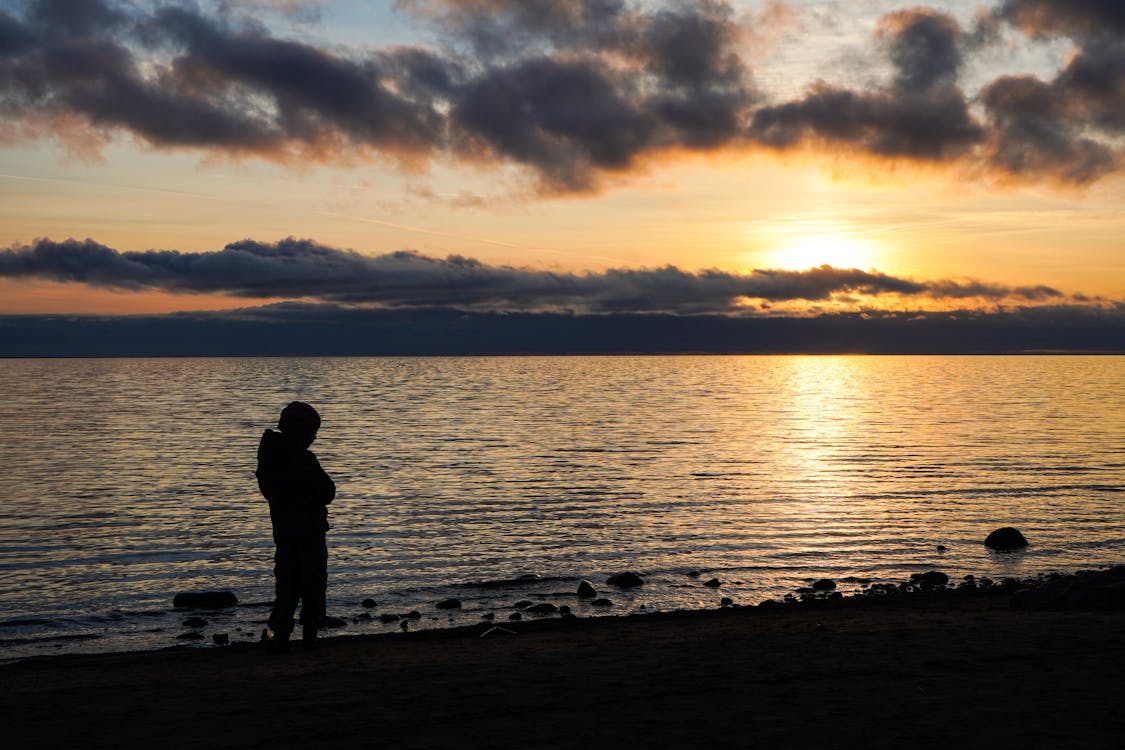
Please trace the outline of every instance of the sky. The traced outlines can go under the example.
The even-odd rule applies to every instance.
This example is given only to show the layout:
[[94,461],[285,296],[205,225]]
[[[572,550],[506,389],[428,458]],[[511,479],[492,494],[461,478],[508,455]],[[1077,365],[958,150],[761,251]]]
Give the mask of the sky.
[[1125,6],[1117,0],[842,1],[684,0],[0,0],[0,315],[145,314],[245,309],[277,302],[356,310],[454,309],[476,314],[786,316],[1037,311],[1125,315]]

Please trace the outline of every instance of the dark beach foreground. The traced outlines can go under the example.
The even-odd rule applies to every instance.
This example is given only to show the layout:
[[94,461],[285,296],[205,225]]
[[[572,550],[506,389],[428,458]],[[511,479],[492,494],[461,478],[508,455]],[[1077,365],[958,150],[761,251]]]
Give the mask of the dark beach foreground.
[[570,748],[589,747],[974,747],[1005,748],[1120,747],[1125,731],[1125,611],[1119,608],[1047,610],[1012,608],[1010,591],[938,591],[905,596],[613,618],[504,623],[509,632],[480,628],[324,639],[316,652],[268,655],[254,644],[220,648],[34,659],[0,667],[0,700],[5,747],[211,748],[216,747]]

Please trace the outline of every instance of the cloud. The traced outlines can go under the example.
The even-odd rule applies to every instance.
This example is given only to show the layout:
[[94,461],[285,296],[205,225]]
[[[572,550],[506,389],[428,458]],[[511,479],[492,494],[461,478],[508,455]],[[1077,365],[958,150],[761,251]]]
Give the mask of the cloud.
[[781,150],[807,141],[845,148],[883,157],[916,159],[926,161],[945,161],[962,157],[985,138],[985,128],[971,116],[965,95],[956,84],[962,63],[966,35],[951,17],[924,8],[896,12],[885,17],[878,33],[895,72],[889,85],[873,91],[854,91],[820,83],[813,86],[803,99],[758,109],[754,114],[749,131],[753,139]]
[[971,280],[918,281],[877,272],[824,266],[801,271],[769,269],[742,274],[713,270],[690,272],[671,266],[646,269],[612,269],[598,273],[566,273],[493,265],[456,255],[441,259],[404,251],[372,256],[291,238],[270,245],[243,239],[218,251],[199,253],[158,250],[120,252],[90,240],[56,242],[46,239],[0,251],[0,277],[40,279],[130,290],[152,289],[178,293],[215,293],[252,298],[316,299],[328,302],[403,307],[449,307],[488,310],[565,310],[589,312],[746,313],[748,301],[778,302],[847,300],[857,296],[939,300],[1040,301],[1065,298],[1063,292],[1046,286],[1012,287]]
[[1019,177],[1046,173],[1066,182],[1084,184],[1121,169],[1121,136],[1125,134],[1125,21],[1125,6],[1112,0],[1007,0],[994,13],[992,19],[1007,22],[1033,38],[1066,36],[1079,45],[1076,52],[1052,80],[1047,81],[1031,76],[1001,76],[985,87],[980,97],[994,125],[988,148],[990,162],[1006,174]]
[[[77,115],[99,130],[123,130],[159,147],[194,147],[280,159],[305,158],[351,159],[382,154],[414,161],[450,157],[473,162],[502,161],[522,164],[538,177],[544,190],[590,190],[600,173],[630,169],[640,155],[671,148],[711,150],[735,139],[754,95],[747,72],[733,49],[738,29],[728,5],[718,2],[680,3],[651,12],[616,2],[458,3],[441,18],[475,48],[493,48],[497,59],[467,58],[453,51],[401,46],[357,54],[274,37],[263,27],[230,13],[210,17],[189,4],[157,6],[150,14],[135,10],[128,18],[103,0],[32,0],[23,19],[0,13],[0,37],[10,40],[0,58],[0,107],[8,117]],[[536,48],[515,47],[512,39],[539,40]],[[574,22],[555,27],[552,17]]]
[[[213,13],[192,2],[129,3],[106,0],[28,0],[22,13],[0,11],[0,110],[7,136],[47,132],[77,148],[124,133],[156,146],[286,161],[390,159],[415,166],[433,161],[518,165],[545,194],[596,190],[608,176],[639,170],[661,153],[818,149],[845,155],[963,167],[1016,180],[1088,183],[1120,169],[1125,114],[1125,55],[1120,2],[1009,0],[994,8],[987,22],[966,31],[949,15],[923,6],[889,13],[880,22],[866,51],[873,65],[890,64],[891,76],[879,86],[847,87],[817,82],[792,101],[766,101],[744,56],[752,31],[724,0],[399,0],[398,7],[439,31],[438,45],[353,49],[277,37],[253,11],[264,6],[305,18],[319,4],[284,0],[222,0]],[[1035,39],[1065,35],[1079,50],[1053,80],[1001,74],[977,92],[963,91],[961,75],[967,60],[1005,24]]]
[[1061,35],[1075,38],[1125,34],[1125,6],[1115,0],[1005,0],[996,11],[997,16],[1020,27],[1026,34],[1043,36]]

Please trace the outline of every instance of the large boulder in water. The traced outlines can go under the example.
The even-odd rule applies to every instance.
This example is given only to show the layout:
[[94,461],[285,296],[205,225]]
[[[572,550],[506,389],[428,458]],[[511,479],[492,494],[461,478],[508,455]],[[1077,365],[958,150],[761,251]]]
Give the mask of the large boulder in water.
[[1001,551],[1008,551],[1022,548],[1028,546],[1028,541],[1020,531],[1013,527],[1002,527],[989,534],[984,543],[987,547]]
[[208,592],[184,592],[174,595],[173,606],[176,607],[206,609],[216,609],[232,607],[238,604],[237,596],[232,591],[212,591]]

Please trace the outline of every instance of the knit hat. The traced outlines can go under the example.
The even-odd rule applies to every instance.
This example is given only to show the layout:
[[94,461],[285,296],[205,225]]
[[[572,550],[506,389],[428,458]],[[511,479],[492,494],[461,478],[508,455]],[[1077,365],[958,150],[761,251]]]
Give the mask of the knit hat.
[[287,405],[282,411],[278,423],[278,428],[282,433],[303,434],[317,433],[321,423],[321,419],[317,411],[310,405],[304,402],[294,401]]

